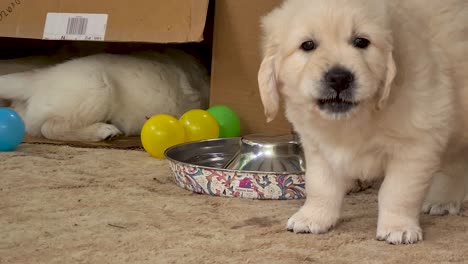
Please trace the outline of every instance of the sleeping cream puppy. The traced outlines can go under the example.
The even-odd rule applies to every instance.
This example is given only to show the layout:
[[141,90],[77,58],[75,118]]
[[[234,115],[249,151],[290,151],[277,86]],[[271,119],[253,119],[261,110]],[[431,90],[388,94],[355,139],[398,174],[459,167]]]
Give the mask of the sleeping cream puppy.
[[12,108],[18,111],[24,120],[27,133],[32,136],[65,141],[99,141],[123,134],[127,136],[138,135],[147,118],[160,113],[165,113],[178,117],[189,109],[207,107],[209,84],[207,71],[191,56],[178,50],[171,49],[161,53],[139,53],[130,55],[100,54],[75,59],[53,66],[0,76],[0,98],[12,101]]
[[302,208],[288,220],[287,228],[297,233],[309,232],[317,234],[326,232],[336,224],[339,218],[346,187],[353,179],[369,180],[376,177],[385,177],[379,192],[379,213],[376,238],[394,244],[408,244],[423,240],[423,235],[419,222],[420,211],[434,215],[457,214],[467,193],[468,185],[468,0],[373,0],[287,0],[262,19],[263,39],[263,58],[258,77],[261,96],[267,119],[272,120],[278,111],[280,95],[284,100],[286,115],[301,138],[306,158],[306,184],[307,198]]
[[[59,58],[55,58],[48,56],[30,56],[26,57],[12,59],[0,59],[0,76],[3,75],[14,73],[22,72],[30,70],[37,69],[55,64],[60,62]],[[6,107],[10,105],[10,101],[0,98],[0,107]]]

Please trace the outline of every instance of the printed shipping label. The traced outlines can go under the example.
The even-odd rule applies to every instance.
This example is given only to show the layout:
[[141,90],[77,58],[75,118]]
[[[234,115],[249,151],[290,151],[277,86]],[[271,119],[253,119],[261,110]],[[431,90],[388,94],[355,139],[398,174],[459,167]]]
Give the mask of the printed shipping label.
[[68,13],[48,13],[47,16],[43,35],[43,39],[52,40],[77,40],[100,41],[104,41],[106,31],[108,15],[106,14],[90,14]]

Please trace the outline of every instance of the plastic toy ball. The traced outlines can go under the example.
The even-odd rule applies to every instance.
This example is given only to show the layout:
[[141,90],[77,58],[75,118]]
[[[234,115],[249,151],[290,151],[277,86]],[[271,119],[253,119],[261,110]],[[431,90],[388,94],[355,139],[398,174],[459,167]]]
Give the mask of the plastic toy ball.
[[240,119],[238,115],[230,108],[226,106],[221,105],[211,107],[207,111],[217,120],[219,127],[219,137],[221,138],[240,137]]
[[141,131],[141,141],[145,151],[154,157],[160,159],[165,159],[164,153],[167,149],[175,145],[179,144],[184,143],[185,138],[185,134],[183,126],[179,122],[175,117],[168,115],[164,114],[160,114],[152,117],[146,121]]
[[17,112],[11,109],[7,108],[0,108],[0,151],[6,152],[7,151],[12,151],[16,149],[18,145],[22,142],[25,135],[25,125],[23,121]]
[[185,130],[186,142],[204,140],[218,138],[219,136],[219,126],[216,120],[211,114],[204,110],[198,109],[194,109],[188,111],[181,116],[179,120]]

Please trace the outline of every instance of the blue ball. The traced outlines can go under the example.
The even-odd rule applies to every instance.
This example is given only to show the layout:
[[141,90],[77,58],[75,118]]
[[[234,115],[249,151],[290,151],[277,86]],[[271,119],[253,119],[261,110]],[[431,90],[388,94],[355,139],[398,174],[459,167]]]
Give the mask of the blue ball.
[[0,151],[11,151],[17,148],[17,147],[22,141],[25,135],[25,125],[23,121],[17,112],[9,108],[0,108]]

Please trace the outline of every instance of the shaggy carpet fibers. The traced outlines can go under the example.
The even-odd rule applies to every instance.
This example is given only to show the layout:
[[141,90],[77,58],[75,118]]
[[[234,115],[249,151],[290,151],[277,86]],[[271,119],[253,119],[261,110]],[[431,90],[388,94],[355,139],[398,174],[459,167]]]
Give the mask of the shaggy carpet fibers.
[[465,202],[465,215],[437,217],[423,216],[421,221],[426,241],[414,245],[392,246],[374,239],[377,216],[377,200],[376,191],[372,189],[346,197],[342,222],[332,231],[323,235],[298,235],[285,231],[285,224],[289,216],[299,208],[303,201],[265,201],[225,198],[194,194],[176,186],[167,163],[150,157],[144,152],[135,150],[88,149],[46,145],[23,144],[16,152],[0,153],[0,263],[279,263],[468,263],[468,220],[466,213],[468,206]]

